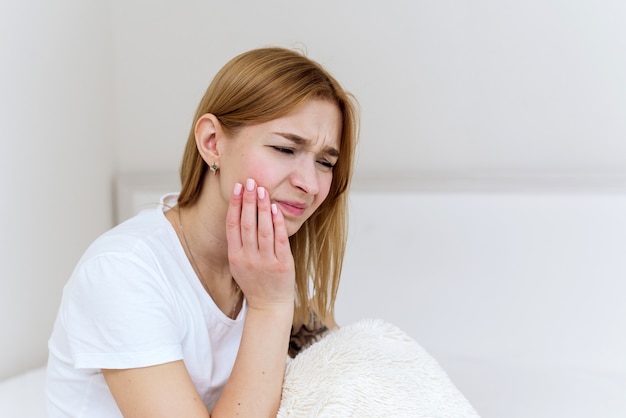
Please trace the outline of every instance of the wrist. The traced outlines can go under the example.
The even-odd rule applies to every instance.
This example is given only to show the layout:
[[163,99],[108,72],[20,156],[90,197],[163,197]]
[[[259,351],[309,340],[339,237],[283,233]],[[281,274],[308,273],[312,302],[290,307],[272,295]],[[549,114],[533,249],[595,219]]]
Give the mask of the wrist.
[[251,300],[247,300],[248,309],[247,316],[263,317],[273,321],[279,321],[284,318],[286,320],[291,324],[293,321],[293,317],[295,308],[293,300],[277,302],[268,302]]

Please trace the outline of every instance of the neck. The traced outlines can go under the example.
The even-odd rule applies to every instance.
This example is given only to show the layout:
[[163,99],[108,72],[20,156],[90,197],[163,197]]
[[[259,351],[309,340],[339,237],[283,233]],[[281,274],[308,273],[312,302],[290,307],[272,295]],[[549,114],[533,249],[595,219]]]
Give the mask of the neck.
[[198,267],[205,278],[218,280],[222,278],[230,280],[231,276],[228,258],[228,251],[225,228],[226,210],[225,205],[216,205],[222,200],[216,197],[210,198],[204,192],[193,205],[182,208],[177,206],[172,213],[173,217],[167,217],[180,235],[179,228],[183,230]]

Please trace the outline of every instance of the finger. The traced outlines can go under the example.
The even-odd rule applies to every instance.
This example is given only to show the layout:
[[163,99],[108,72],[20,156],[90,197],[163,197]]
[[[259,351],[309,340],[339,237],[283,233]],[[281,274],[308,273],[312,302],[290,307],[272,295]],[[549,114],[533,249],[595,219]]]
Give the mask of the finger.
[[241,228],[240,224],[242,205],[242,186],[240,183],[236,183],[234,187],[233,192],[230,198],[229,204],[226,217],[226,231],[228,246],[229,250],[237,250],[242,247]]
[[260,253],[265,256],[274,256],[274,228],[273,224],[269,197],[265,188],[258,186],[257,191],[258,200],[257,204],[258,218],[257,222],[258,234],[258,244]]
[[241,214],[241,234],[242,244],[244,248],[258,249],[257,224],[257,199],[256,184],[254,180],[248,178],[243,195],[243,199]]
[[272,218],[274,227],[274,249],[277,259],[283,261],[293,257],[290,247],[289,238],[282,212],[278,209],[276,204],[272,204],[271,207]]

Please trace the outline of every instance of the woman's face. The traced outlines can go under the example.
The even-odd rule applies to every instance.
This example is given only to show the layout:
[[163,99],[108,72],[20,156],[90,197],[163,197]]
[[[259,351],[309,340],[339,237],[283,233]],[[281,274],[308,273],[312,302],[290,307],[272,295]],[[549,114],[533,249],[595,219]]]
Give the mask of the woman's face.
[[341,114],[336,104],[325,100],[309,100],[285,116],[268,122],[247,126],[238,131],[236,135],[221,142],[218,146],[220,150],[220,174],[224,197],[228,199],[235,183],[245,184],[247,179],[254,179],[258,186],[266,187],[272,203],[275,203],[284,215],[288,234],[293,236],[328,196],[333,176],[333,168],[339,156],[341,128]]

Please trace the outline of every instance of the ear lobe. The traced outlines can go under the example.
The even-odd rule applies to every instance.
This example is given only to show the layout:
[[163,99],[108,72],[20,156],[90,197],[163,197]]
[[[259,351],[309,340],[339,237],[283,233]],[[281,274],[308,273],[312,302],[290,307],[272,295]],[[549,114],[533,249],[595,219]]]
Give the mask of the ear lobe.
[[209,165],[219,161],[219,156],[220,154],[217,145],[218,140],[223,134],[219,120],[212,114],[205,114],[200,117],[196,123],[194,132],[195,132],[196,145],[200,154],[204,160]]

